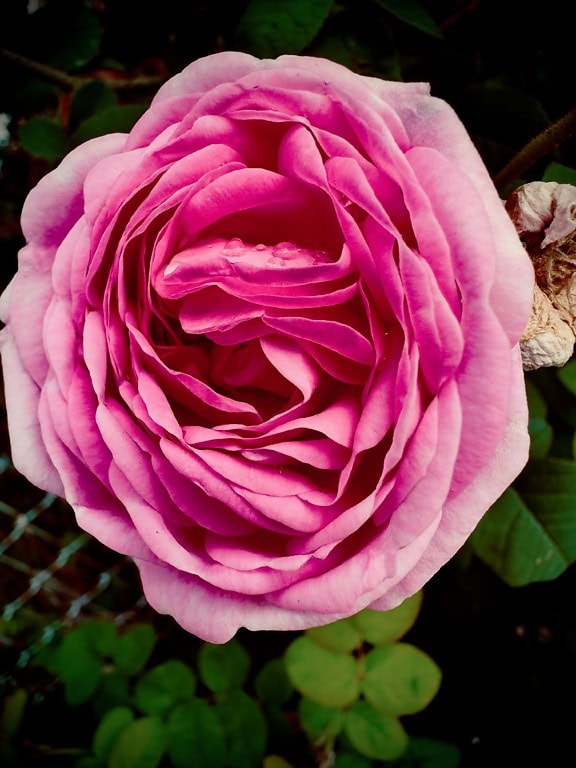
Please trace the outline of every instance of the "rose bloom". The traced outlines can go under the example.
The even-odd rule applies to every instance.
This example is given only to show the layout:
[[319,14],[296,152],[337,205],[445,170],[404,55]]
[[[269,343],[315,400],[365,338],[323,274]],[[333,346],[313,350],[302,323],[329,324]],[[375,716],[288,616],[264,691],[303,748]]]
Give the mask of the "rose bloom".
[[533,269],[483,164],[456,114],[423,84],[388,82],[357,75],[325,59],[291,56],[265,61],[234,51],[199,59],[163,86],[131,133],[99,137],[75,149],[29,193],[21,216],[25,240],[17,274],[2,296],[2,357],[14,464],[36,486],[64,497],[74,508],[79,526],[110,547],[135,559],[149,604],[206,641],[225,642],[239,629],[296,630],[331,622],[367,607],[388,610],[416,591],[460,548],[483,514],[522,469],[528,453],[527,410],[518,341],[531,312]]

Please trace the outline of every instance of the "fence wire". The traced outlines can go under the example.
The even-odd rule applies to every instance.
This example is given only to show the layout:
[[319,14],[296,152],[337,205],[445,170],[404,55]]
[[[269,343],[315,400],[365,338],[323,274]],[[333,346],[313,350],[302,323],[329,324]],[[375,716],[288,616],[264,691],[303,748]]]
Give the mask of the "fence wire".
[[78,528],[71,508],[63,500],[34,488],[14,468],[8,455],[0,453],[0,682],[6,682],[18,668],[26,667],[40,649],[51,641],[58,631],[87,619],[101,618],[121,624],[136,619],[146,605],[134,564],[127,558],[110,551]]

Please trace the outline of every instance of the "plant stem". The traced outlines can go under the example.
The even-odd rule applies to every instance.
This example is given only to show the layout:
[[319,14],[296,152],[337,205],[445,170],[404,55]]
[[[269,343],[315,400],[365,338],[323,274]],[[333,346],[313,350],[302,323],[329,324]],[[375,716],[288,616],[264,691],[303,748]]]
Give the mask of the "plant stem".
[[509,184],[519,178],[537,162],[552,152],[561,144],[576,133],[576,107],[573,107],[569,112],[532,139],[495,175],[494,182],[500,193],[504,193]]
[[54,84],[66,90],[71,90],[78,84],[78,79],[71,76],[62,71],[36,61],[17,53],[4,48],[0,48],[0,56],[11,62],[16,64],[39,76],[41,79]]
[[[86,76],[72,76],[62,71],[34,60],[10,50],[0,47],[0,57],[5,59],[29,71],[45,81],[56,85],[64,90],[71,91],[83,83],[97,78]],[[114,90],[123,90],[153,88],[157,88],[166,80],[162,76],[139,76],[129,79],[105,79],[106,83]]]

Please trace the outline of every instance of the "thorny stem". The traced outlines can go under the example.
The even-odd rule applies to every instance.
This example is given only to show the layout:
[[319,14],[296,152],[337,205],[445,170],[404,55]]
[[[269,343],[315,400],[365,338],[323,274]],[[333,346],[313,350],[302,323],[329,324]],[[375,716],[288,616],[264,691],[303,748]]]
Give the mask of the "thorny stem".
[[576,133],[576,107],[574,107],[561,118],[529,141],[494,177],[494,182],[500,193],[504,194],[509,184],[519,178],[537,162],[552,152],[561,144]]
[[[0,47],[0,57],[5,59],[33,73],[45,81],[56,85],[64,90],[71,91],[84,82],[95,78],[83,76],[84,77],[72,76],[60,70],[36,61],[10,50]],[[130,79],[106,79],[108,85],[115,90],[126,90],[140,88],[156,88],[164,82],[165,78],[158,76],[143,76]]]

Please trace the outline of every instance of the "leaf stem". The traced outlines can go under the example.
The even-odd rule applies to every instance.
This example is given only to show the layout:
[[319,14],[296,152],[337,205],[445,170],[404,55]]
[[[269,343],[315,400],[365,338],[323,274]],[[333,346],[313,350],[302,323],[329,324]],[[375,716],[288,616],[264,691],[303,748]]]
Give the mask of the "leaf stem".
[[494,182],[500,193],[504,193],[509,184],[519,178],[537,162],[551,153],[561,144],[576,133],[576,105],[557,121],[553,123],[532,139],[495,175]]

